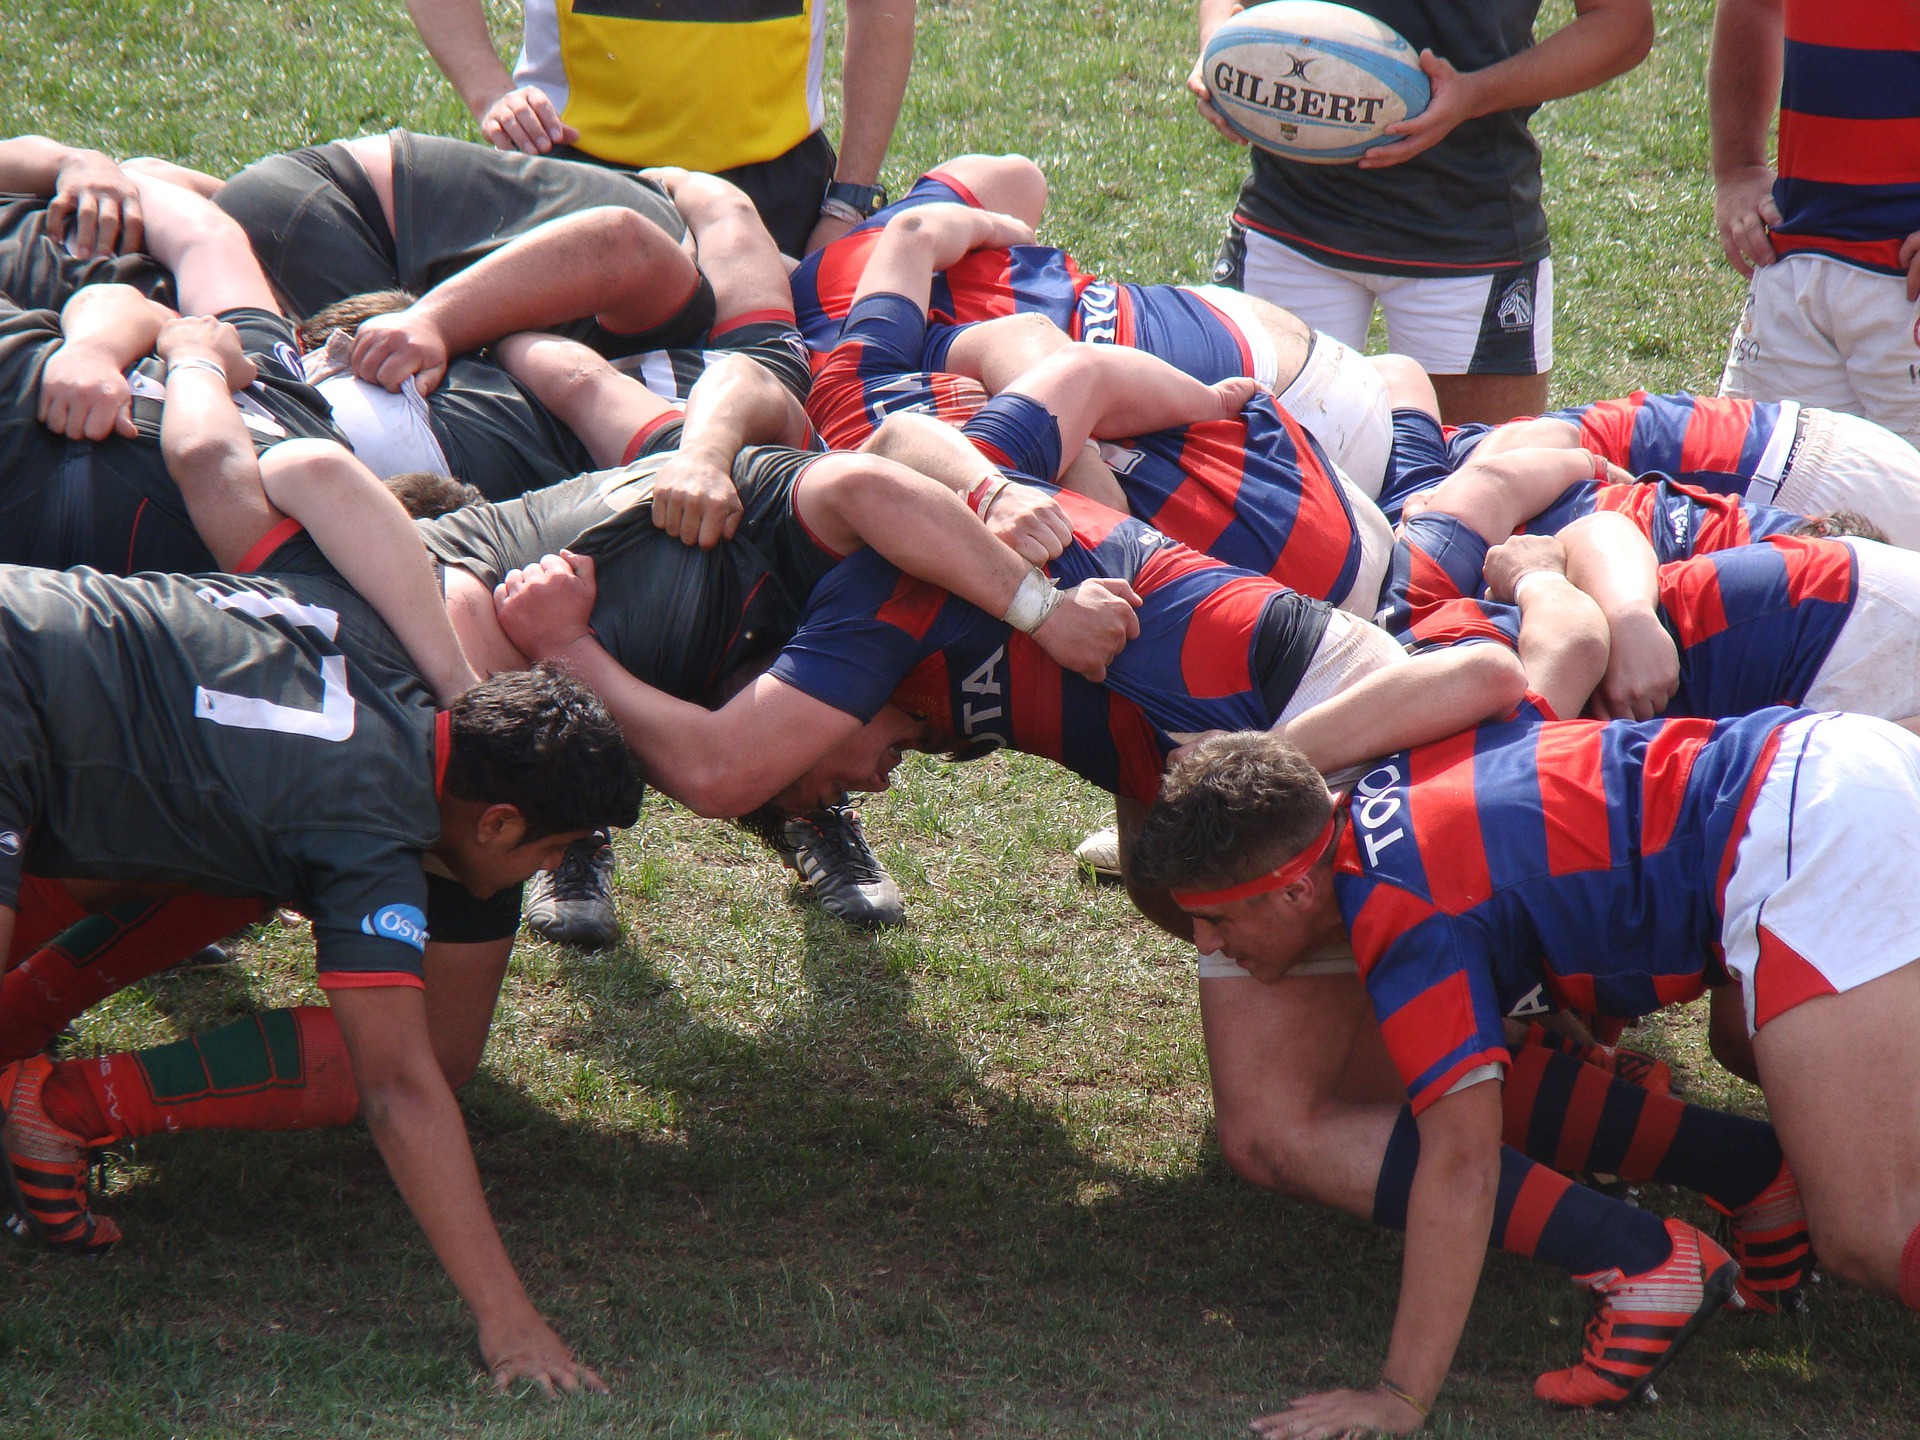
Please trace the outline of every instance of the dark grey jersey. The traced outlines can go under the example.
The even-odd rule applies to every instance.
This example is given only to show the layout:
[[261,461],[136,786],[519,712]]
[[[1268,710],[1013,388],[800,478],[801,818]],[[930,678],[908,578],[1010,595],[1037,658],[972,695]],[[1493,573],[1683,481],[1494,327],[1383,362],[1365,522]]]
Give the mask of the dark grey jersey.
[[398,643],[354,592],[316,560],[313,574],[117,578],[82,569],[58,574],[0,566],[0,901],[12,904],[21,867],[40,875],[182,883],[211,893],[262,896],[296,905],[312,919],[321,973],[339,983],[395,983],[420,974],[429,902],[421,856],[437,837],[436,710]]
[[170,307],[176,304],[172,273],[149,256],[138,252],[80,260],[48,233],[46,222],[47,196],[0,194],[0,293],[24,309],[60,309],[78,288],[95,283],[123,283]]
[[[62,342],[57,316],[46,310],[22,310],[0,299],[0,562],[58,569],[84,564],[116,574],[144,570],[193,571],[213,568],[212,558],[200,540],[166,466],[159,442],[165,366],[151,356],[130,370],[136,438],[114,436],[99,442],[69,441],[42,426],[36,417],[43,366]],[[265,311],[235,308],[220,317],[234,324],[261,378],[235,398],[257,449],[264,450],[291,437],[341,439],[318,392],[304,383],[291,322]]]
[[782,447],[749,447],[737,457],[732,471],[746,511],[735,539],[705,552],[659,530],[652,521],[652,476],[673,452],[648,456],[622,468],[585,475],[505,503],[471,507],[419,524],[425,544],[440,560],[467,570],[491,587],[510,571],[566,548],[596,560],[599,589],[591,624],[602,643],[625,669],[651,685],[683,698],[699,699],[734,663],[785,641],[797,624],[812,587],[837,559],[813,542],[793,511],[793,489],[802,471],[821,455]]

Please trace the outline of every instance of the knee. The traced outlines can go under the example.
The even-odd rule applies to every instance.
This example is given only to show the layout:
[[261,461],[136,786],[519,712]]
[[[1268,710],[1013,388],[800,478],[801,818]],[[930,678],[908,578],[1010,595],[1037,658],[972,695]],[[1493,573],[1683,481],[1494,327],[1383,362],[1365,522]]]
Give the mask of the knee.
[[1223,1113],[1217,1121],[1218,1140],[1225,1160],[1236,1176],[1260,1188],[1296,1198],[1312,1198],[1309,1189],[1303,1180],[1301,1159],[1270,1129],[1257,1128]]
[[1018,154],[996,155],[968,154],[944,163],[938,168],[962,182],[983,207],[1013,215],[1036,227],[1043,214],[1048,192],[1047,181],[1039,165],[1027,157]]
[[1439,405],[1432,381],[1422,366],[1410,357],[1401,354],[1390,353],[1367,358],[1383,381],[1390,405],[1395,409],[1417,409],[1438,419]]

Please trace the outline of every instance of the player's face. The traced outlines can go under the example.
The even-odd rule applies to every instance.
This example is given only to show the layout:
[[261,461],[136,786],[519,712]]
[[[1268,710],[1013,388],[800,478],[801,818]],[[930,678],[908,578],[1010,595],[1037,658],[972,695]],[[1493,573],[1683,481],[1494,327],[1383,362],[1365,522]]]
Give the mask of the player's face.
[[[443,824],[442,839],[433,849],[459,884],[482,899],[523,883],[538,871],[556,869],[569,845],[593,832],[586,830],[567,831],[533,840],[524,839],[524,824],[513,807],[490,807],[476,825]],[[505,810],[510,818],[500,819],[499,812]]]
[[806,773],[775,797],[776,804],[798,814],[835,802],[849,792],[882,792],[889,788],[891,774],[905,750],[925,748],[930,742],[929,726],[891,705],[819,759]]
[[[1219,951],[1264,983],[1276,983],[1323,941],[1318,892],[1298,884],[1219,906],[1187,911],[1193,922],[1195,945],[1204,955]],[[1322,886],[1318,889],[1330,894],[1330,887]]]

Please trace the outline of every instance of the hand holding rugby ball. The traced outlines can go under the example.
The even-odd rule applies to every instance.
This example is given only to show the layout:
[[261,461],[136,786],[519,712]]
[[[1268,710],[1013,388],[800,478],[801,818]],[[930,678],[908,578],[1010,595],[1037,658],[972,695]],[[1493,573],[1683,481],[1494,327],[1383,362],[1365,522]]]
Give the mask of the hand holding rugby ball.
[[1207,41],[1200,68],[1214,108],[1231,129],[1251,142],[1285,158],[1316,164],[1350,163],[1386,139],[1386,127],[1424,112],[1431,96],[1430,83],[1409,43],[1385,23],[1348,7],[1319,0],[1272,0],[1230,17]]

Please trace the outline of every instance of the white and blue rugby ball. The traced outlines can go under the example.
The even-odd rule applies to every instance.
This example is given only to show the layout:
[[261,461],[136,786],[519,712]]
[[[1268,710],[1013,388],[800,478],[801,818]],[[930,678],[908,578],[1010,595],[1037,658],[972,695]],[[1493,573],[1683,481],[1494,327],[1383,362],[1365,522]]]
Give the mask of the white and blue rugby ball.
[[1233,16],[1211,36],[1203,54],[1203,73],[1214,107],[1235,131],[1255,145],[1290,159],[1316,164],[1351,163],[1382,139],[1386,126],[1422,112],[1430,101],[1430,87],[1413,47],[1390,26],[1355,9],[1321,0],[1271,0]]

